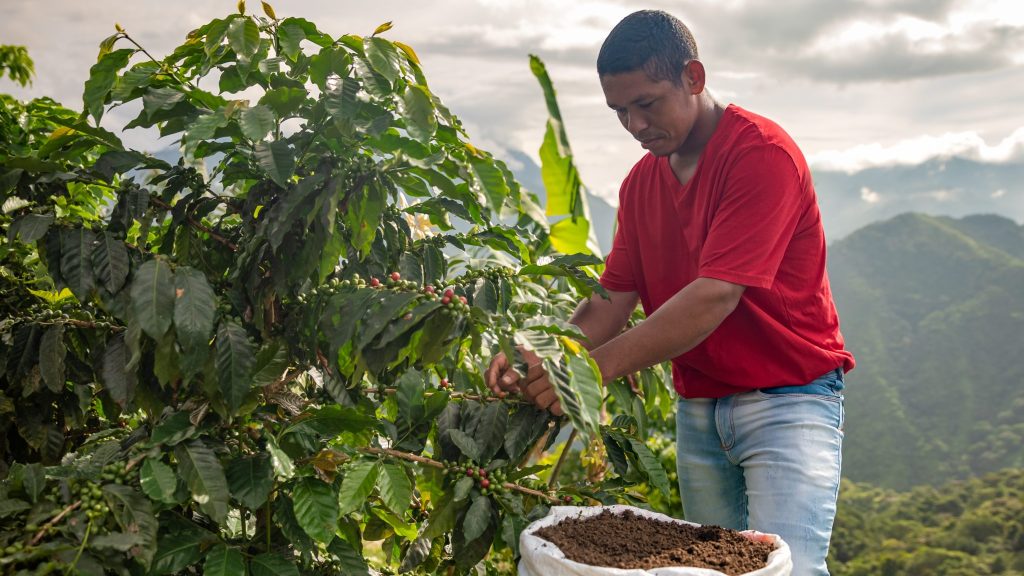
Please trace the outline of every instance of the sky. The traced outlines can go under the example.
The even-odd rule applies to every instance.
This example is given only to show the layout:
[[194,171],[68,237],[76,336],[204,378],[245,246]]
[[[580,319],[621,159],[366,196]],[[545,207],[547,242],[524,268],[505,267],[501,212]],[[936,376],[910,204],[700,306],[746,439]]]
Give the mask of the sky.
[[[541,90],[529,70],[528,54],[544,59],[556,88],[577,165],[589,190],[614,204],[619,183],[643,151],[622,128],[605,102],[595,70],[596,55],[606,34],[623,17],[640,8],[662,8],[683,20],[692,29],[708,74],[708,86],[717,98],[774,119],[792,135],[815,169],[854,172],[868,167],[916,164],[954,155],[992,163],[1024,160],[1024,2],[1011,0],[651,0],[647,2],[578,0],[324,1],[272,0],[277,16],[303,16],[334,37],[347,33],[368,34],[386,20],[394,23],[386,37],[412,45],[422,61],[431,89],[463,120],[474,143],[508,160],[510,151],[523,151],[536,159],[547,117]],[[153,55],[163,55],[184,41],[186,33],[208,21],[235,12],[236,1],[1,0],[0,44],[25,45],[35,62],[37,75],[32,86],[22,90],[6,78],[0,81],[0,90],[24,98],[47,95],[80,110],[82,87],[102,39],[113,33],[117,21]],[[121,135],[131,147],[153,150],[170,144],[155,142],[152,133],[133,131]],[[116,112],[103,117],[108,129],[131,119]],[[249,12],[261,12],[258,2],[249,0]]]

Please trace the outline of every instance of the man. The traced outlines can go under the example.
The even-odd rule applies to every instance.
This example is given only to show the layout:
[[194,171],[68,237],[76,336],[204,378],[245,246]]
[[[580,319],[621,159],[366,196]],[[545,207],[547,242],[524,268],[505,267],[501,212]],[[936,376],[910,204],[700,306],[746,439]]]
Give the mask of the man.
[[[586,343],[606,382],[671,359],[674,385],[680,396],[677,414],[678,473],[685,517],[694,522],[780,534],[793,550],[794,575],[827,574],[826,560],[839,487],[843,417],[843,373],[854,367],[853,356],[845,350],[825,269],[825,241],[810,173],[800,149],[774,122],[733,105],[724,106],[705,90],[705,71],[692,36],[683,23],[662,11],[639,11],[627,17],[613,29],[600,50],[597,67],[606,100],[624,127],[648,151],[621,184],[617,234],[601,282],[611,297],[583,300],[571,320],[589,338]],[[485,376],[493,390],[519,390],[539,407],[562,412],[554,392],[534,354],[523,350],[530,368],[522,379],[502,354],[494,359]],[[622,331],[636,302],[641,301],[648,319],[628,331]]]

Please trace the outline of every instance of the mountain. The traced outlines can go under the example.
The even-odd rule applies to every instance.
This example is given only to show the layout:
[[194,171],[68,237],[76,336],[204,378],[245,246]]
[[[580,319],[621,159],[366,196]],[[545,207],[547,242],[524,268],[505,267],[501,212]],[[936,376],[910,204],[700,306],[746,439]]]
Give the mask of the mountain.
[[972,216],[961,219],[907,213],[866,227],[831,245],[828,269],[846,343],[859,365],[848,377],[844,475],[850,479],[896,489],[975,476],[1008,467],[1024,467],[1024,364],[1024,282],[1024,227],[1000,216]]

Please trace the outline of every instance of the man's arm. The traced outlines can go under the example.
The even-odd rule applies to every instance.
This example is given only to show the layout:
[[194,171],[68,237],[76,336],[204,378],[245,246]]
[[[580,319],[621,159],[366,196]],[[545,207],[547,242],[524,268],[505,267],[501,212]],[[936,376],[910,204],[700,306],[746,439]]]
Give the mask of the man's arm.
[[617,378],[674,358],[694,348],[716,329],[721,322],[735,309],[744,291],[744,286],[716,279],[702,277],[695,280],[678,292],[648,318],[629,331],[620,334],[590,352],[600,369],[605,383]]
[[628,321],[639,300],[639,292],[622,292],[608,291],[609,299],[605,299],[596,294],[587,299],[581,301],[569,322],[579,328],[588,339],[583,343],[588,350],[594,350],[609,341],[620,333]]

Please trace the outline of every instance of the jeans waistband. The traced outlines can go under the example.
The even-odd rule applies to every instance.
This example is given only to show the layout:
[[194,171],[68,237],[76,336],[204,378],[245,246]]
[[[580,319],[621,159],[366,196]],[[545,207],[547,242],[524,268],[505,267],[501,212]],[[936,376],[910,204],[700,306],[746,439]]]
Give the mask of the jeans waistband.
[[839,395],[844,388],[844,372],[841,366],[819,377],[807,384],[801,385],[793,385],[758,389],[761,393],[772,394],[813,394],[831,396]]

